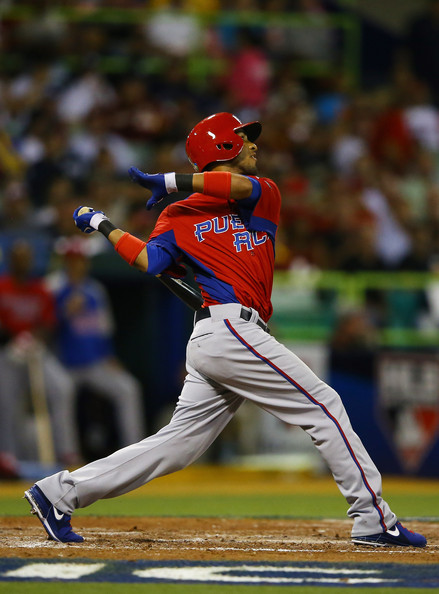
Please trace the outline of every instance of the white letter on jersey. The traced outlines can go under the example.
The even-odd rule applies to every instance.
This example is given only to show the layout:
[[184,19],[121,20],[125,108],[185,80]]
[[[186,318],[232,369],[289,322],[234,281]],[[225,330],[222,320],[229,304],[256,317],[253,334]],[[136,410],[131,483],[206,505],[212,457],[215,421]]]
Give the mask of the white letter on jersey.
[[247,249],[247,251],[253,250],[254,249],[251,242],[251,237],[249,231],[244,231],[246,232],[242,232],[234,233],[233,235],[235,239],[234,240],[234,245],[238,253],[242,251],[242,246],[245,245]]
[[226,232],[229,228],[229,220],[227,215],[221,217],[223,220],[223,225],[221,228],[219,225],[219,217],[215,217],[213,220],[213,227],[214,233],[218,234]]
[[245,227],[241,220],[237,214],[232,214],[231,216],[230,214],[231,221],[231,225],[233,230],[241,229],[245,229]]
[[252,241],[255,246],[261,245],[266,242],[267,238],[267,234],[265,232],[261,238],[258,238],[257,233],[259,232],[253,232],[251,233],[252,239]]
[[212,222],[213,221],[209,220],[204,222],[196,224],[195,227],[195,231],[194,233],[198,241],[200,242],[204,241],[203,233],[206,233],[212,230]]

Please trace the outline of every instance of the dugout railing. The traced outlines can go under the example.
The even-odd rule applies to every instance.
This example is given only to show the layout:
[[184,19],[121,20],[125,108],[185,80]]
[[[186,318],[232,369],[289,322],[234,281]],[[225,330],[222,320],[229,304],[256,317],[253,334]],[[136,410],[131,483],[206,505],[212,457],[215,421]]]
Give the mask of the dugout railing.
[[346,273],[339,271],[321,271],[308,269],[276,272],[273,293],[274,314],[271,323],[277,335],[282,339],[309,342],[326,342],[330,339],[338,320],[343,313],[354,310],[360,310],[370,315],[376,322],[378,341],[381,346],[394,347],[439,347],[439,322],[436,318],[436,288],[439,293],[439,274],[419,272],[368,272]]

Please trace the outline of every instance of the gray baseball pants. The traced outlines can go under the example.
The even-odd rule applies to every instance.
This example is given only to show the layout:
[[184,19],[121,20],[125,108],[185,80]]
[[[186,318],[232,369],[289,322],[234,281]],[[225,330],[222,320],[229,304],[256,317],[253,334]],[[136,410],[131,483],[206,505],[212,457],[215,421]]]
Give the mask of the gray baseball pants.
[[308,433],[329,467],[339,488],[349,505],[348,516],[354,520],[352,535],[357,536],[382,532],[396,523],[396,517],[382,498],[381,476],[352,427],[339,395],[319,378],[296,356],[256,324],[259,315],[254,310],[249,322],[240,318],[241,307],[238,303],[210,307],[211,317],[197,323],[188,343],[187,352],[187,376],[173,416],[169,424],[154,435],[72,472],[63,471],[42,480],[37,483],[53,505],[63,512],[70,514],[77,508],[85,507],[102,498],[115,497],[130,491],[156,478],[183,468],[196,460],[216,438],[231,419],[243,401],[249,399],[284,422],[301,427]]

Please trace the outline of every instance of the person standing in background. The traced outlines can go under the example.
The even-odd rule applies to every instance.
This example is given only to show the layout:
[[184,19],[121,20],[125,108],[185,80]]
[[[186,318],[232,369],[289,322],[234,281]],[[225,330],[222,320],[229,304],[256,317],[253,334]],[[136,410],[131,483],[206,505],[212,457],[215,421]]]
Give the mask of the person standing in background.
[[58,354],[63,365],[69,372],[77,388],[81,386],[95,391],[109,400],[115,409],[120,444],[121,448],[145,438],[145,426],[141,387],[136,378],[123,368],[115,356],[112,336],[113,330],[113,319],[107,294],[103,285],[89,276],[89,261],[87,253],[87,241],[76,238],[71,238],[63,243],[59,249],[63,259],[63,269],[48,276],[47,285],[54,296],[58,321],[57,336]]
[[23,399],[29,390],[29,358],[38,351],[43,369],[46,397],[51,420],[55,451],[57,459],[60,463],[70,466],[80,461],[74,411],[74,386],[70,377],[48,347],[56,322],[54,303],[42,280],[32,276],[32,246],[24,240],[16,240],[12,245],[9,255],[9,272],[0,278],[0,478],[9,478],[18,477],[18,462],[23,434],[23,424],[20,415],[24,408]]

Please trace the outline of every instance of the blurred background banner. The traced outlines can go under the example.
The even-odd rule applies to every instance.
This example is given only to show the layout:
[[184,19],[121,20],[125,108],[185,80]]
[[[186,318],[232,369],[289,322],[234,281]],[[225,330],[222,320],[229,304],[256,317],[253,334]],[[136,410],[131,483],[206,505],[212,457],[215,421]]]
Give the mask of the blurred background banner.
[[[145,191],[130,182],[126,171],[131,165],[147,171],[191,172],[184,148],[187,132],[204,116],[228,110],[244,120],[260,119],[264,130],[258,141],[261,173],[276,180],[283,199],[277,246],[271,330],[341,393],[355,428],[382,472],[439,476],[439,238],[439,0],[179,0],[0,1],[0,476],[17,476],[21,463],[38,457],[26,358],[36,344],[43,350],[45,387],[62,386],[58,400],[46,387],[49,416],[54,427],[63,417],[67,432],[53,432],[55,462],[65,464],[99,457],[138,437],[140,429],[150,434],[166,423],[178,397],[184,373],[185,344],[192,325],[192,313],[155,280],[127,267],[100,236],[82,237],[72,223],[72,211],[82,203],[104,210],[115,224],[146,240],[163,206],[147,212]],[[206,454],[209,461],[324,471],[307,437],[248,405]],[[129,394],[131,417],[121,419],[115,382],[101,382],[103,376],[118,378]],[[62,347],[74,339],[83,346],[72,353]],[[89,319],[95,320],[92,333],[83,333]],[[11,370],[10,353],[14,352],[14,376],[1,370]],[[82,277],[77,271],[86,259]]]
[[401,475],[437,476],[437,462],[439,454],[438,430],[439,410],[437,399],[437,375],[439,371],[439,360],[437,355],[421,351],[394,352],[384,350],[373,354],[374,375],[365,374],[359,369],[355,369],[356,359],[348,354],[334,362],[330,376],[330,383],[341,395],[352,423],[374,461],[383,473]]

